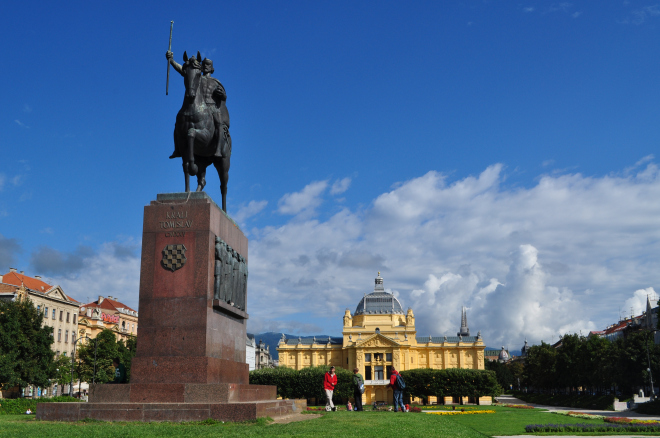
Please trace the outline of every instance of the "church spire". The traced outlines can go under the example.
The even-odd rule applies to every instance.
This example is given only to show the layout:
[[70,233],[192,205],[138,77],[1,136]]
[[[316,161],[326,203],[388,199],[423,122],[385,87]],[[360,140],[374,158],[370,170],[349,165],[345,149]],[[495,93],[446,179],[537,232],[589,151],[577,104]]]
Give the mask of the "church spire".
[[457,336],[470,336],[467,320],[466,308],[463,305],[462,309],[461,324],[460,330],[457,334]]

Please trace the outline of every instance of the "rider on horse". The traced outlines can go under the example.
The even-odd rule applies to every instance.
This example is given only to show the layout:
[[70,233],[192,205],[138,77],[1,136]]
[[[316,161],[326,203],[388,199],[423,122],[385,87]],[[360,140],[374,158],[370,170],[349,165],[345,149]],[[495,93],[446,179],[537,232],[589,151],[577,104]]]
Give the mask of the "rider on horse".
[[[212,60],[205,58],[202,62],[202,77],[200,87],[204,102],[211,111],[213,118],[215,132],[214,133],[213,141],[221,145],[216,154],[216,155],[224,158],[230,156],[231,152],[231,138],[229,132],[229,116],[226,104],[227,95],[224,88],[218,79],[211,77],[211,75],[214,71]],[[166,57],[175,70],[184,76],[182,66],[173,59],[173,52],[167,51]],[[182,153],[176,149],[176,144],[175,149],[170,158],[182,157]]]

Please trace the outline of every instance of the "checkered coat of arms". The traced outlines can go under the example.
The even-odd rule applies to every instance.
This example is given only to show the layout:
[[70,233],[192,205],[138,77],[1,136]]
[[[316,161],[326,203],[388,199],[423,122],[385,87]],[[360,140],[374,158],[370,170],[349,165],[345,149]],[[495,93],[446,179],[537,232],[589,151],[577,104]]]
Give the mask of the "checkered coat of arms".
[[163,257],[161,262],[163,267],[173,272],[181,268],[185,264],[187,260],[185,256],[186,248],[183,244],[170,244],[165,247],[162,252],[163,253]]

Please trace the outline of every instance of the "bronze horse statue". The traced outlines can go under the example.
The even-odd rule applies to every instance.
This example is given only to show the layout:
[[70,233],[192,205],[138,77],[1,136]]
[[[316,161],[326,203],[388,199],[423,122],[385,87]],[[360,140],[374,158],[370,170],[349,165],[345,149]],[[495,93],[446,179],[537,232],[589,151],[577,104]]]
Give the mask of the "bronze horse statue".
[[[202,72],[202,60],[199,51],[196,57],[190,57],[184,52],[183,56],[184,64],[180,65],[170,60],[175,69],[181,73],[184,79],[185,93],[182,106],[177,115],[174,132],[175,153],[169,158],[182,157],[185,180],[185,191],[190,193],[190,175],[197,176],[198,185],[196,191],[202,191],[206,183],[206,168],[213,163],[217,171],[221,182],[222,208],[226,213],[226,199],[231,150],[231,138],[228,133],[229,117],[223,100],[218,104],[209,102],[218,102],[211,99],[210,85],[221,88],[221,92],[225,99],[224,90],[218,81],[208,75],[203,79]],[[226,120],[222,125],[223,129],[215,129],[219,119]],[[221,114],[214,123],[214,113]]]

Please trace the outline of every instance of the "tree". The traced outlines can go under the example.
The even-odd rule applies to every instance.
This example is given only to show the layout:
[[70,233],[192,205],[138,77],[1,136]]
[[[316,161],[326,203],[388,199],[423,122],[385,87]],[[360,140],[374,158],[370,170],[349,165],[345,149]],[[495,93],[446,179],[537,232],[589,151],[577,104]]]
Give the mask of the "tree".
[[[105,329],[99,333],[95,339],[87,342],[78,348],[78,358],[81,378],[88,382],[105,383],[114,380],[114,368],[111,361],[118,356],[126,368],[127,380],[130,375],[130,366],[132,358],[135,354],[136,347],[136,343],[134,339],[129,339],[126,344],[121,340],[117,341],[114,332],[108,329]],[[95,350],[96,348],[96,374],[94,378],[94,370]]]
[[[55,374],[54,378],[59,385],[63,388],[71,382],[71,368],[72,364],[71,357],[62,355],[54,361]],[[74,366],[74,371],[73,375],[74,381],[77,380],[77,373]]]
[[535,345],[529,348],[526,360],[525,373],[525,378],[528,384],[538,389],[552,389],[557,387],[556,373],[557,351],[549,344],[542,342],[541,345]]
[[53,328],[43,325],[43,314],[37,310],[29,298],[25,298],[15,301],[0,301],[0,385],[5,388],[14,386],[25,387],[29,385],[48,386],[50,380],[55,376],[54,353],[51,348],[53,341]]

